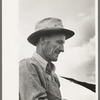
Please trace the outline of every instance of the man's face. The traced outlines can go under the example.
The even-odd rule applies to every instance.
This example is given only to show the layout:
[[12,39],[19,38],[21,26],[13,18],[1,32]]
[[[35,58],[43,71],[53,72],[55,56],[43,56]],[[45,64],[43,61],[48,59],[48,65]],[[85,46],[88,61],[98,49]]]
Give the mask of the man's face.
[[58,54],[59,56],[60,52],[64,52],[64,47],[65,39],[65,35],[59,35],[61,34],[52,36],[48,37],[45,37],[44,39],[43,48],[43,52],[46,60],[49,61],[57,61],[58,57]]

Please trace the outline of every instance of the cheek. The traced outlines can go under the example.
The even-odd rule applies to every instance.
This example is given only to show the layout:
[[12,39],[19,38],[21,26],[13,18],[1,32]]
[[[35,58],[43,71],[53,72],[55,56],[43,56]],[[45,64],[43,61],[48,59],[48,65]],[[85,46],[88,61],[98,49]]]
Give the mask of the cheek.
[[53,47],[55,50],[59,48],[59,46],[58,45],[54,45]]
[[58,47],[59,46],[55,44],[48,41],[45,45],[45,53],[49,54],[53,54]]
[[49,44],[46,48],[46,50],[48,53],[52,53],[53,49],[54,48],[50,45]]
[[51,44],[49,42],[45,44],[44,49],[46,53],[51,53],[53,48]]
[[59,45],[55,44],[54,43],[52,49],[53,47],[53,52],[54,52],[59,49]]

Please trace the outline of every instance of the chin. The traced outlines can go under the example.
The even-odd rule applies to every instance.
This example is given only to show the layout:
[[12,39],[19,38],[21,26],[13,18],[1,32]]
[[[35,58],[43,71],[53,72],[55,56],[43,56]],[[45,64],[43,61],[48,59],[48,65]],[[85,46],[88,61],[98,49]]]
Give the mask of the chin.
[[49,60],[52,61],[57,61],[58,59],[58,57],[50,57]]
[[59,59],[55,58],[57,59],[52,59],[52,61],[57,61]]

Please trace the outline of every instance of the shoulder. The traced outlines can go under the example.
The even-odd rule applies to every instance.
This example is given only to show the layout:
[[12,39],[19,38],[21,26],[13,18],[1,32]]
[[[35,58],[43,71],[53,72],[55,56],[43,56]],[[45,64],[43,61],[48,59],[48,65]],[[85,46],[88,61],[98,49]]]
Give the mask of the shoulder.
[[21,60],[20,59],[19,64],[22,64],[28,62],[28,59],[30,58],[26,58]]
[[29,62],[28,58],[24,59],[23,58],[20,62],[19,60],[19,72],[25,72],[27,69],[28,64],[29,66]]
[[25,59],[21,59],[23,60],[19,61],[19,67],[24,66],[28,66],[32,64],[34,62],[30,60],[32,59],[31,58],[27,58]]
[[30,58],[25,58],[27,59],[24,59],[19,62],[19,72],[22,73],[27,73],[36,74],[37,73],[35,61],[34,60]]

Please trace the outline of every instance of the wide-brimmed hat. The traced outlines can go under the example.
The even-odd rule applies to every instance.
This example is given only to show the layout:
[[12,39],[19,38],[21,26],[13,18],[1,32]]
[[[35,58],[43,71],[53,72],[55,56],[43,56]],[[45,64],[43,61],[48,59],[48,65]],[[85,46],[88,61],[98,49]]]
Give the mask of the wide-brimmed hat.
[[73,36],[74,34],[74,32],[68,29],[63,28],[63,25],[61,20],[57,18],[49,17],[50,18],[46,18],[38,22],[35,27],[35,32],[30,35],[27,39],[30,43],[36,46],[36,44],[41,36],[45,35],[56,34],[65,34],[66,38],[67,39]]

